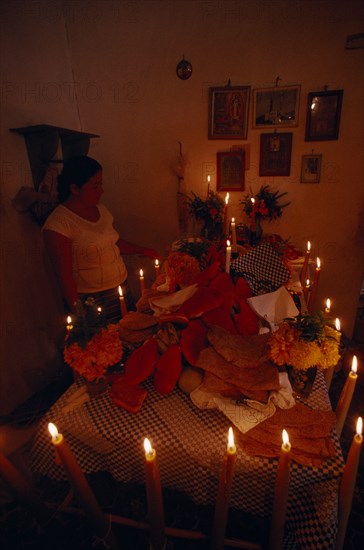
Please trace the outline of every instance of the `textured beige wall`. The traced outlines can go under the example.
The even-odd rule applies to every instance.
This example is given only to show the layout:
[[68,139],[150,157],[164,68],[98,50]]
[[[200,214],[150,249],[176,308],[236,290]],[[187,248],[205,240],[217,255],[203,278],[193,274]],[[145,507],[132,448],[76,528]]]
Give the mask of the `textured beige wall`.
[[[186,188],[204,195],[208,172],[212,177],[212,189],[216,183],[216,153],[243,142],[207,140],[208,87],[227,84],[261,87],[272,86],[279,75],[281,85],[301,84],[299,127],[286,130],[293,133],[291,176],[263,178],[258,177],[260,130],[252,129],[251,108],[247,141],[251,148],[250,168],[246,173],[246,185],[256,191],[264,182],[289,193],[290,204],[278,224],[265,226],[266,231],[277,232],[301,246],[311,239],[314,256],[319,255],[323,266],[318,304],[329,297],[347,335],[351,336],[363,269],[363,199],[364,189],[363,142],[363,50],[344,50],[346,36],[362,31],[363,9],[362,1],[194,1],[164,0],[36,1],[2,1],[1,215],[3,260],[2,281],[2,396],[0,410],[8,410],[55,375],[55,368],[50,366],[59,354],[59,334],[62,324],[61,303],[44,257],[39,229],[27,215],[20,215],[11,207],[11,200],[21,185],[31,183],[24,141],[7,128],[40,123],[47,123],[101,134],[101,138],[92,142],[90,153],[104,165],[105,202],[114,213],[116,225],[124,238],[156,248],[163,254],[171,241],[178,237],[176,201],[177,181],[171,167],[179,152],[179,141],[188,159]],[[326,84],[331,89],[345,89],[339,137],[338,141],[304,142],[307,92],[322,90]],[[320,185],[300,184],[301,155],[313,151],[324,155]],[[185,82],[176,77],[175,69],[183,54],[193,64],[193,76]],[[152,264],[133,257],[128,263],[135,290],[136,272],[143,266],[151,277]],[[240,221],[239,201],[242,194],[231,194],[230,212]],[[16,394],[7,390],[16,387]]]

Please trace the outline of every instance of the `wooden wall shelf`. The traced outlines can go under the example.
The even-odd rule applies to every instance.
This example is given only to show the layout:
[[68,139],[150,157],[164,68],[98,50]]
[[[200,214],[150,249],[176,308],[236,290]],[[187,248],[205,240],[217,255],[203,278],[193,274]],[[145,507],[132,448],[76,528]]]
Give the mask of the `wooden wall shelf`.
[[[60,127],[46,124],[42,124],[16,128],[10,128],[10,131],[23,135],[25,140],[35,189],[37,190],[45,175],[48,166],[53,162],[64,162],[69,158],[76,155],[87,155],[89,148],[91,138],[101,137],[99,135]],[[62,159],[53,159],[58,149],[59,140],[61,142],[62,154]]]

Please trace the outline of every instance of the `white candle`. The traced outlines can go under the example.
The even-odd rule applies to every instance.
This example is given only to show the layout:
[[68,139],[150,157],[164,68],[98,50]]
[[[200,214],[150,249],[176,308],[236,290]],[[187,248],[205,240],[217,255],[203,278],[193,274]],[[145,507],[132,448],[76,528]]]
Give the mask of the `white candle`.
[[310,241],[307,242],[307,247],[305,256],[301,273],[301,277],[300,277],[302,285],[305,280],[307,272],[309,259],[310,255],[311,245]]
[[230,273],[230,269],[231,253],[231,249],[230,242],[231,241],[227,240],[226,253],[226,258],[225,271],[228,273]]
[[288,500],[289,485],[290,479],[290,469],[291,447],[287,431],[283,429],[282,434],[282,442],[274,493],[274,500],[271,524],[270,539],[269,548],[273,550],[281,550],[283,540],[285,519]]
[[149,439],[144,438],[145,462],[146,484],[148,507],[148,513],[150,524],[150,542],[152,550],[162,550],[165,546],[165,530],[163,504],[160,479],[158,466],[156,452],[151,445]]
[[232,252],[236,252],[237,251],[237,247],[236,228],[235,220],[234,216],[231,220],[231,225],[232,243]]
[[157,278],[158,277],[160,269],[159,260],[157,259],[155,259],[155,265],[154,263],[155,268],[155,272]]
[[140,278],[139,276],[140,281],[140,285],[141,293],[143,293],[143,291],[145,288],[145,284],[143,271],[144,270],[140,269]]
[[358,376],[357,371],[357,358],[354,354],[352,361],[352,366],[351,370],[348,375],[343,389],[340,395],[338,403],[335,411],[337,419],[336,427],[339,438],[340,437],[344,424],[350,405],[357,381]]
[[119,295],[119,299],[121,314],[122,317],[123,319],[127,312],[127,309],[124,296],[123,297],[123,292],[121,287],[119,284],[118,291]]
[[227,191],[225,198],[225,204],[224,217],[224,221],[225,235],[228,236],[229,234],[229,229],[228,212],[229,194]]
[[207,198],[209,198],[210,188],[210,175],[208,175],[207,178],[207,184],[208,182],[207,191]]

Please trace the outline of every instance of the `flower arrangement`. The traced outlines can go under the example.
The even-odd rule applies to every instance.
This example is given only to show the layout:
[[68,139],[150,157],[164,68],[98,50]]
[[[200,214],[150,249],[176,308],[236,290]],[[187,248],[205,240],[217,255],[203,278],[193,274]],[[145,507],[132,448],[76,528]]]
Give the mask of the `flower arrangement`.
[[287,318],[271,336],[269,342],[269,355],[271,360],[279,366],[288,365],[300,370],[306,370],[316,365],[319,368],[326,369],[337,364],[340,358],[339,349],[341,333],[327,323],[325,318],[322,312],[317,312],[315,315],[301,314],[293,318]]
[[107,369],[121,360],[123,353],[123,349],[119,334],[118,327],[115,323],[106,325],[101,312],[97,308],[93,298],[88,298],[83,307],[80,301],[77,305],[77,314],[76,319],[72,328],[68,333],[66,338],[64,352],[64,359],[66,363],[87,380],[92,381],[102,378],[105,374]]
[[191,192],[192,197],[186,197],[186,201],[189,208],[190,215],[196,220],[200,220],[203,222],[202,235],[211,240],[222,236],[225,201],[216,193],[209,189],[207,198],[205,200],[196,195],[194,192]]
[[178,287],[182,288],[190,285],[194,282],[196,277],[200,272],[200,268],[197,259],[190,255],[182,252],[173,252],[169,254],[164,266],[167,280],[169,284],[169,291],[174,290]]
[[287,195],[287,192],[279,193],[279,191],[272,191],[269,185],[263,185],[256,195],[249,192],[240,203],[243,207],[243,212],[248,215],[248,217],[255,221],[260,220],[266,220],[273,221],[281,217],[283,212],[283,209],[291,203],[289,202],[282,204],[278,201],[284,196]]

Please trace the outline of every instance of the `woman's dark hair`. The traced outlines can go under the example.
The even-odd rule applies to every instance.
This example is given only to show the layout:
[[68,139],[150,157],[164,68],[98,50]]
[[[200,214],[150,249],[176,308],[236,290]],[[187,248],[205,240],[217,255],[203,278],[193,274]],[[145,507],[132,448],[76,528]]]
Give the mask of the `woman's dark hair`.
[[60,202],[64,202],[71,194],[71,185],[73,184],[80,188],[92,177],[103,168],[97,161],[90,157],[84,156],[76,156],[67,160],[64,164],[62,172],[58,177],[57,182],[58,197]]

